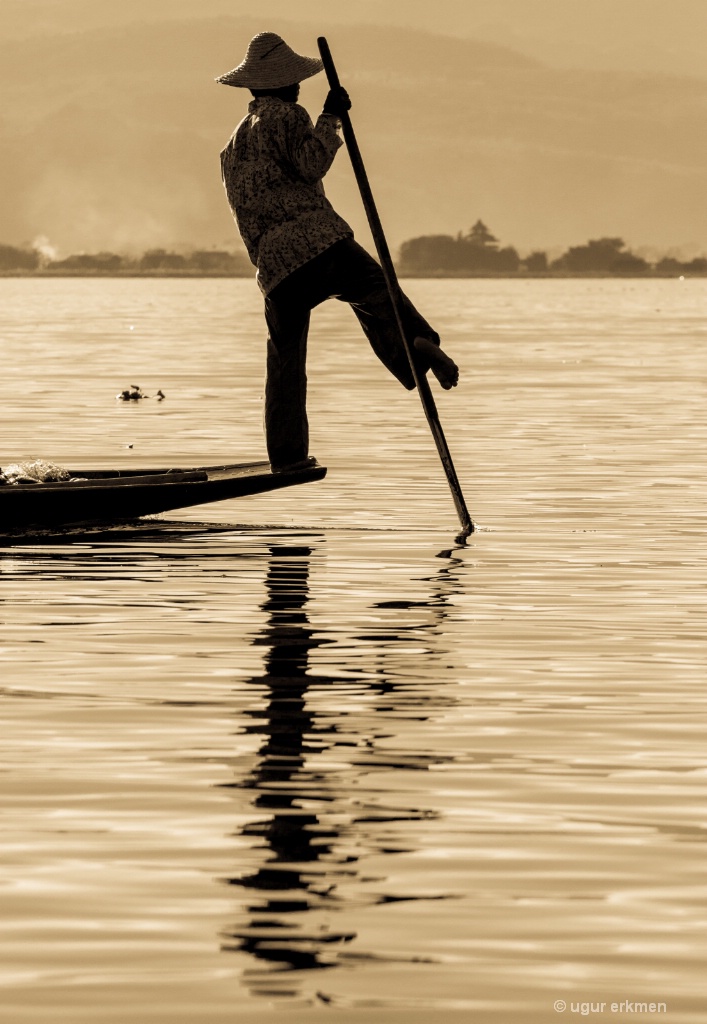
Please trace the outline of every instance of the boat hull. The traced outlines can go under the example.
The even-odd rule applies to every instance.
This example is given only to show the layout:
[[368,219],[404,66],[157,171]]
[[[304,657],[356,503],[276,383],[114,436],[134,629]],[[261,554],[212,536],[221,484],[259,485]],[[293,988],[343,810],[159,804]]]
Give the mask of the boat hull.
[[326,468],[316,463],[293,472],[273,473],[268,462],[250,463],[180,469],[108,471],[84,470],[72,472],[72,480],[37,484],[4,485],[0,487],[0,534],[31,528],[119,521],[224,500],[256,494],[322,479],[326,474]]

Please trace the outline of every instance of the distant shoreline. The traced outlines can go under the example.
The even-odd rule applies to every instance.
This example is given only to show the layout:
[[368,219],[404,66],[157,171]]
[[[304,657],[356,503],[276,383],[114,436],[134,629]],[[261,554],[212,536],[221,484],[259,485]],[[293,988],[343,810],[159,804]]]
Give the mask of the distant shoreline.
[[241,272],[185,270],[150,270],[146,271],[133,268],[122,270],[62,269],[54,270],[0,270],[0,277],[7,278],[135,278],[239,278],[248,279],[255,276],[255,267],[252,274]]
[[[572,272],[566,271],[550,271],[486,272],[482,271],[470,272],[409,272],[398,271],[398,276],[402,279],[442,280],[447,279],[497,279],[518,280],[541,279],[605,279],[618,280],[707,278],[707,272],[688,271],[681,273],[673,271],[659,271],[650,269],[638,272],[613,273],[602,271]],[[131,269],[109,271],[80,269],[36,270],[0,270],[0,278],[114,278],[138,279],[143,278],[209,278],[252,279],[255,275],[255,267],[252,273],[238,272],[185,270],[143,270]]]
[[[512,246],[503,247],[480,219],[466,234],[421,236],[403,242],[395,260],[398,277],[408,279],[580,279],[584,278],[619,279],[707,277],[707,255],[686,261],[667,255],[649,260],[627,249],[624,240],[618,237],[591,239],[585,244],[571,247],[558,259],[550,259],[545,251],[535,250],[524,257]],[[164,248],[147,249],[141,256],[116,253],[107,250],[91,253],[79,252],[58,260],[56,250],[48,245],[33,248],[0,244],[0,276],[10,277],[73,278],[253,278],[256,271],[245,252],[222,249],[195,249],[189,252],[168,251]]]

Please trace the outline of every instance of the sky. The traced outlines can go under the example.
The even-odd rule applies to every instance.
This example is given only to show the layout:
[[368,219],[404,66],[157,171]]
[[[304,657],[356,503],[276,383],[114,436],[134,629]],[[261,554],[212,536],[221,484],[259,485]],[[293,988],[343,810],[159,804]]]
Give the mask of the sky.
[[[258,6],[227,0],[0,0],[0,86],[6,101],[0,119],[0,142],[6,155],[0,173],[0,243],[29,243],[43,236],[60,251],[236,245],[216,168],[218,152],[246,107],[243,91],[214,86],[213,77],[240,61],[251,34],[261,29],[280,30],[297,49],[313,53],[317,34],[327,34],[354,102],[352,115],[378,204],[392,245],[419,234],[456,233],[482,217],[504,244],[553,250],[607,234],[623,236],[633,247],[694,253],[707,251],[707,148],[703,123],[707,102],[707,1],[695,0],[393,0],[299,0],[260,0]],[[349,166],[340,155],[326,183],[329,196],[365,242],[367,229]],[[302,101],[315,117],[326,89],[321,78],[304,87]]]

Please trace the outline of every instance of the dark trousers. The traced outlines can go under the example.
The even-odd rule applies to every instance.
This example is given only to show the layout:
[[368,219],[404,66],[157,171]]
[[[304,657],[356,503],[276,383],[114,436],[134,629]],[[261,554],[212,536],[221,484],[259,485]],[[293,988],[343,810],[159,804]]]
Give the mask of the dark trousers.
[[[265,400],[265,428],[268,456],[273,467],[280,467],[306,458],[308,454],[308,423],[306,409],[306,349],[311,310],[328,298],[335,298],[350,304],[374,352],[393,375],[410,391],[415,385],[380,265],[351,237],[338,242],[293,272],[265,297],[265,314],[268,331]],[[406,336],[411,343],[416,336],[423,336],[438,344],[440,338],[404,295],[403,317]],[[422,364],[419,369],[424,373],[429,366]]]

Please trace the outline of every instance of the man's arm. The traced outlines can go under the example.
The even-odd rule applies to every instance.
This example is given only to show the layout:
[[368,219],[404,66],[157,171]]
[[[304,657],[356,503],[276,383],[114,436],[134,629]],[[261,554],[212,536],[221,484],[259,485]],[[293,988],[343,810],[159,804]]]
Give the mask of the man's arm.
[[334,101],[330,92],[321,115],[314,126],[305,109],[297,105],[291,107],[291,120],[288,126],[288,156],[295,170],[308,183],[313,184],[322,179],[332,165],[336,153],[343,143],[338,131],[340,125],[339,110],[350,108],[350,101],[345,97],[348,107],[343,106],[344,100],[338,95]]

